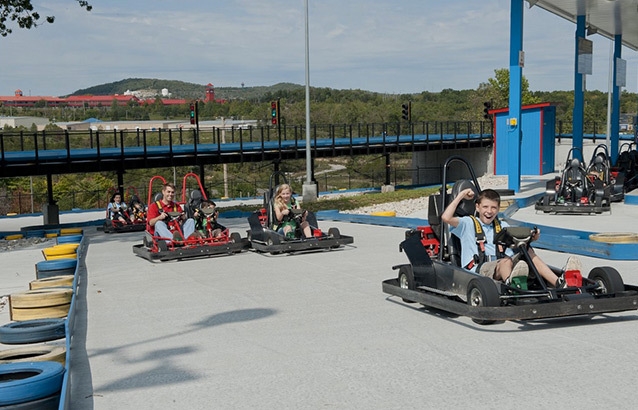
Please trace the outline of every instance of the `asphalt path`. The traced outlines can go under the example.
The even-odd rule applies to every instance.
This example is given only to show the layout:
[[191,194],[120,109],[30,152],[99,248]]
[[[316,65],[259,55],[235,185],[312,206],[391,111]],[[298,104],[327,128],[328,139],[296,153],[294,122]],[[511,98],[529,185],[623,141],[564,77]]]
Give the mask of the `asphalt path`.
[[[397,249],[406,229],[321,221],[321,228],[338,227],[343,234],[355,236],[355,244],[342,250],[299,255],[267,255],[248,252],[232,256],[153,264],[132,254],[131,245],[141,243],[142,233],[105,234],[92,227],[84,229],[89,242],[80,306],[87,314],[77,316],[72,356],[72,408],[83,409],[212,409],[261,408],[265,409],[334,408],[387,409],[413,407],[536,408],[634,408],[638,376],[632,365],[638,361],[636,342],[638,315],[636,311],[589,317],[502,323],[482,327],[465,318],[402,302],[381,292],[381,282],[396,275],[391,267],[408,261]],[[33,263],[42,260],[40,245],[0,254],[4,274],[0,294],[6,294],[34,279]],[[627,283],[638,284],[636,261],[611,261],[582,257],[586,273],[597,265],[616,266]],[[537,253],[551,265],[562,266],[568,255],[539,249]],[[221,222],[244,237],[247,226],[245,219],[226,219]],[[0,313],[0,320],[5,324],[9,316],[6,309]]]

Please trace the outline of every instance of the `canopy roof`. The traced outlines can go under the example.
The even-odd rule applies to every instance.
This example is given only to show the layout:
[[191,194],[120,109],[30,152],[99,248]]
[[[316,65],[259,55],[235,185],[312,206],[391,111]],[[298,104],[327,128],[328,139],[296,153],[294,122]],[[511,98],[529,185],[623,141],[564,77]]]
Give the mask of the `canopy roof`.
[[578,15],[585,15],[588,34],[598,33],[611,39],[616,35],[622,35],[622,44],[634,50],[638,50],[638,0],[528,0],[531,6],[535,5],[575,23]]

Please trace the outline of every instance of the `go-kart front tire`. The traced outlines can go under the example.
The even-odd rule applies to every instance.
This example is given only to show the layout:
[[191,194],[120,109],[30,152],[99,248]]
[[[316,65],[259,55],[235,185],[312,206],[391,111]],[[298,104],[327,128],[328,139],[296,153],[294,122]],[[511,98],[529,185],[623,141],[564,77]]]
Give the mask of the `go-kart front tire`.
[[[411,266],[406,266],[401,267],[398,274],[398,278],[399,286],[403,289],[415,290],[415,284],[413,272]],[[403,301],[407,303],[414,303],[416,302],[406,299],[402,298]]]
[[[476,307],[496,307],[500,305],[500,299],[496,284],[489,277],[474,278],[469,284],[467,292],[467,301],[468,305]],[[494,320],[488,320],[476,319],[472,319],[476,324],[486,325],[494,323]]]
[[611,267],[596,267],[591,270],[588,276],[589,279],[595,281],[600,287],[600,293],[605,294],[614,294],[618,292],[624,291],[624,283],[622,278],[618,271]]

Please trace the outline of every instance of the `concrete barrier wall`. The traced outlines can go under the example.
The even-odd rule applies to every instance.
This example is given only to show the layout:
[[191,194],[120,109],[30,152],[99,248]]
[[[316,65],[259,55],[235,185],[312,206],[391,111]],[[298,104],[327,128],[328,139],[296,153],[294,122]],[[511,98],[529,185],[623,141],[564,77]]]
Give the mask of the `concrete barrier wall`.
[[[485,147],[481,148],[467,148],[454,150],[450,150],[415,152],[412,157],[413,176],[412,178],[413,184],[422,185],[436,184],[441,183],[442,177],[442,166],[449,157],[453,155],[458,155],[464,157],[472,166],[477,177],[487,174],[493,174],[493,151],[492,147]],[[458,165],[452,165],[447,176],[449,180],[456,180],[460,178],[468,178],[469,176],[465,167]]]

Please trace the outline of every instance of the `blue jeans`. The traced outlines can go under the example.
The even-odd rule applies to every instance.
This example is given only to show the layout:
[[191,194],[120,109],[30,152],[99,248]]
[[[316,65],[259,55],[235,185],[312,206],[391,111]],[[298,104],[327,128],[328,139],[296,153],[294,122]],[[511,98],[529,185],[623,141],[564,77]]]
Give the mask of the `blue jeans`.
[[[173,238],[173,234],[168,228],[167,224],[163,221],[157,221],[154,226],[155,230],[154,236],[157,236],[165,238]],[[182,230],[185,240],[195,231],[195,223],[193,219],[189,218],[182,224]],[[166,243],[171,242],[171,240],[167,240]]]

